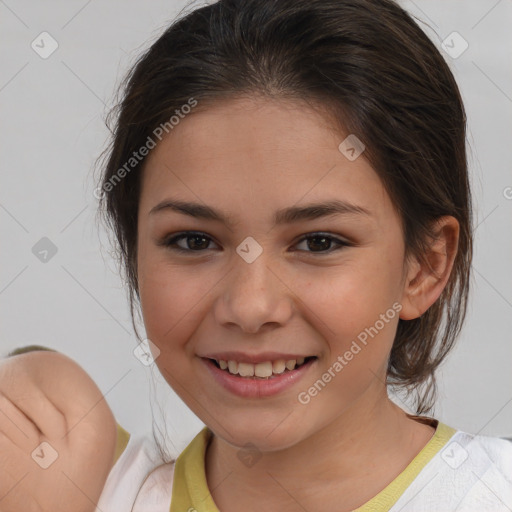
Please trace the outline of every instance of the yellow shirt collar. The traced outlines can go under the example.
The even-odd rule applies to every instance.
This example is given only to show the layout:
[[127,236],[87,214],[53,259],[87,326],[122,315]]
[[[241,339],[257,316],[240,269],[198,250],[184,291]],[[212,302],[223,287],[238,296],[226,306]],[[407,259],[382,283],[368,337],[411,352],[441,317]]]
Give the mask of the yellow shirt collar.
[[[207,447],[212,435],[211,431],[206,426],[191,442],[176,460],[174,474],[170,512],[185,512],[194,509],[198,512],[219,512],[208,489],[205,471],[205,455]],[[389,510],[426,465],[442,447],[446,444],[457,430],[433,419],[437,425],[435,433],[431,439],[405,469],[384,489],[354,512],[383,512]]]

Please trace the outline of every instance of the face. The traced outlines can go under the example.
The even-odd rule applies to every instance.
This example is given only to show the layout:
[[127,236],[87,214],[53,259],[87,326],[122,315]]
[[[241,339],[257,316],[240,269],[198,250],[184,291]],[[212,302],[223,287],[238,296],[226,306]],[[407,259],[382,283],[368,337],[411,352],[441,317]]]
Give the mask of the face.
[[[348,134],[339,134],[321,114],[298,104],[257,99],[235,99],[196,110],[181,121],[148,156],[143,175],[138,224],[138,265],[139,291],[147,337],[161,350],[156,362],[163,376],[195,414],[220,437],[239,447],[250,441],[264,451],[288,447],[327,427],[383,393],[387,362],[397,327],[404,280],[404,240],[399,217],[377,174],[362,155],[351,161],[337,148]],[[309,207],[328,203],[339,205],[338,211]]]

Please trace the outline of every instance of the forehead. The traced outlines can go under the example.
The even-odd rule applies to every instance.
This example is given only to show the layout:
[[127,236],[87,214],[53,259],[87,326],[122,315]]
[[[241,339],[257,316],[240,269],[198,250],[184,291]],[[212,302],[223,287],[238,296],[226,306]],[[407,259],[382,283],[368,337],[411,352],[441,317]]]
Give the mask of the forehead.
[[144,168],[141,195],[141,211],[146,211],[169,196],[215,204],[250,207],[255,211],[264,210],[272,205],[280,206],[326,199],[326,193],[330,198],[345,199],[381,214],[392,206],[380,179],[363,154],[354,161],[349,160],[337,147],[349,134],[336,129],[328,117],[302,103],[250,98],[223,101],[203,108],[200,103],[191,114],[184,117],[148,156]]

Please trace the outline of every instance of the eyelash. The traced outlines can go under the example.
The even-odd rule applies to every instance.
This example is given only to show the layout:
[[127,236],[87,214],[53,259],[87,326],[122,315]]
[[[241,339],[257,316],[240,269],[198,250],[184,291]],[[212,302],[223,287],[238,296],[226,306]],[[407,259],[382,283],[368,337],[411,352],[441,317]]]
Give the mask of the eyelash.
[[[202,232],[191,231],[187,231],[162,240],[159,244],[179,253],[199,253],[207,251],[209,249],[200,250],[184,249],[180,247],[174,247],[179,240],[195,236],[201,236],[213,242],[212,238]],[[304,252],[308,252],[311,254],[330,254],[344,247],[348,247],[353,245],[345,241],[332,236],[326,233],[320,232],[312,232],[314,233],[309,233],[298,241],[297,244],[310,239],[319,238],[325,238],[336,244],[336,246],[325,251],[301,251]]]

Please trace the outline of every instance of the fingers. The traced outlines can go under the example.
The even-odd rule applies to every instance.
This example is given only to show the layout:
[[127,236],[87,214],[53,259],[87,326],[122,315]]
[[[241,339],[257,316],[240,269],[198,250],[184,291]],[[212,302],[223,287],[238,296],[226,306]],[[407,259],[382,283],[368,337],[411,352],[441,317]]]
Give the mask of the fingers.
[[28,392],[21,396],[15,397],[13,400],[17,407],[34,425],[38,429],[40,437],[43,437],[52,440],[62,439],[66,435],[67,429],[67,424],[65,416],[45,394],[40,390],[32,390],[32,392]]
[[10,400],[4,395],[0,393],[0,432],[13,444],[25,452],[30,449],[39,438],[40,431],[36,424]]
[[14,356],[0,362],[0,512],[8,512],[52,510],[52,512],[93,512],[113,462],[116,436],[116,425],[115,420],[100,390],[82,368],[69,358],[55,353],[36,352]]
[[[2,362],[0,366],[0,419],[9,435],[13,435],[13,440],[18,439],[25,434],[33,440],[37,440],[41,435],[51,439],[62,438],[66,432],[66,418],[50,398],[45,393],[42,387],[34,380],[31,369],[21,364],[19,358],[28,356],[17,356]],[[35,436],[33,428],[38,429]]]

